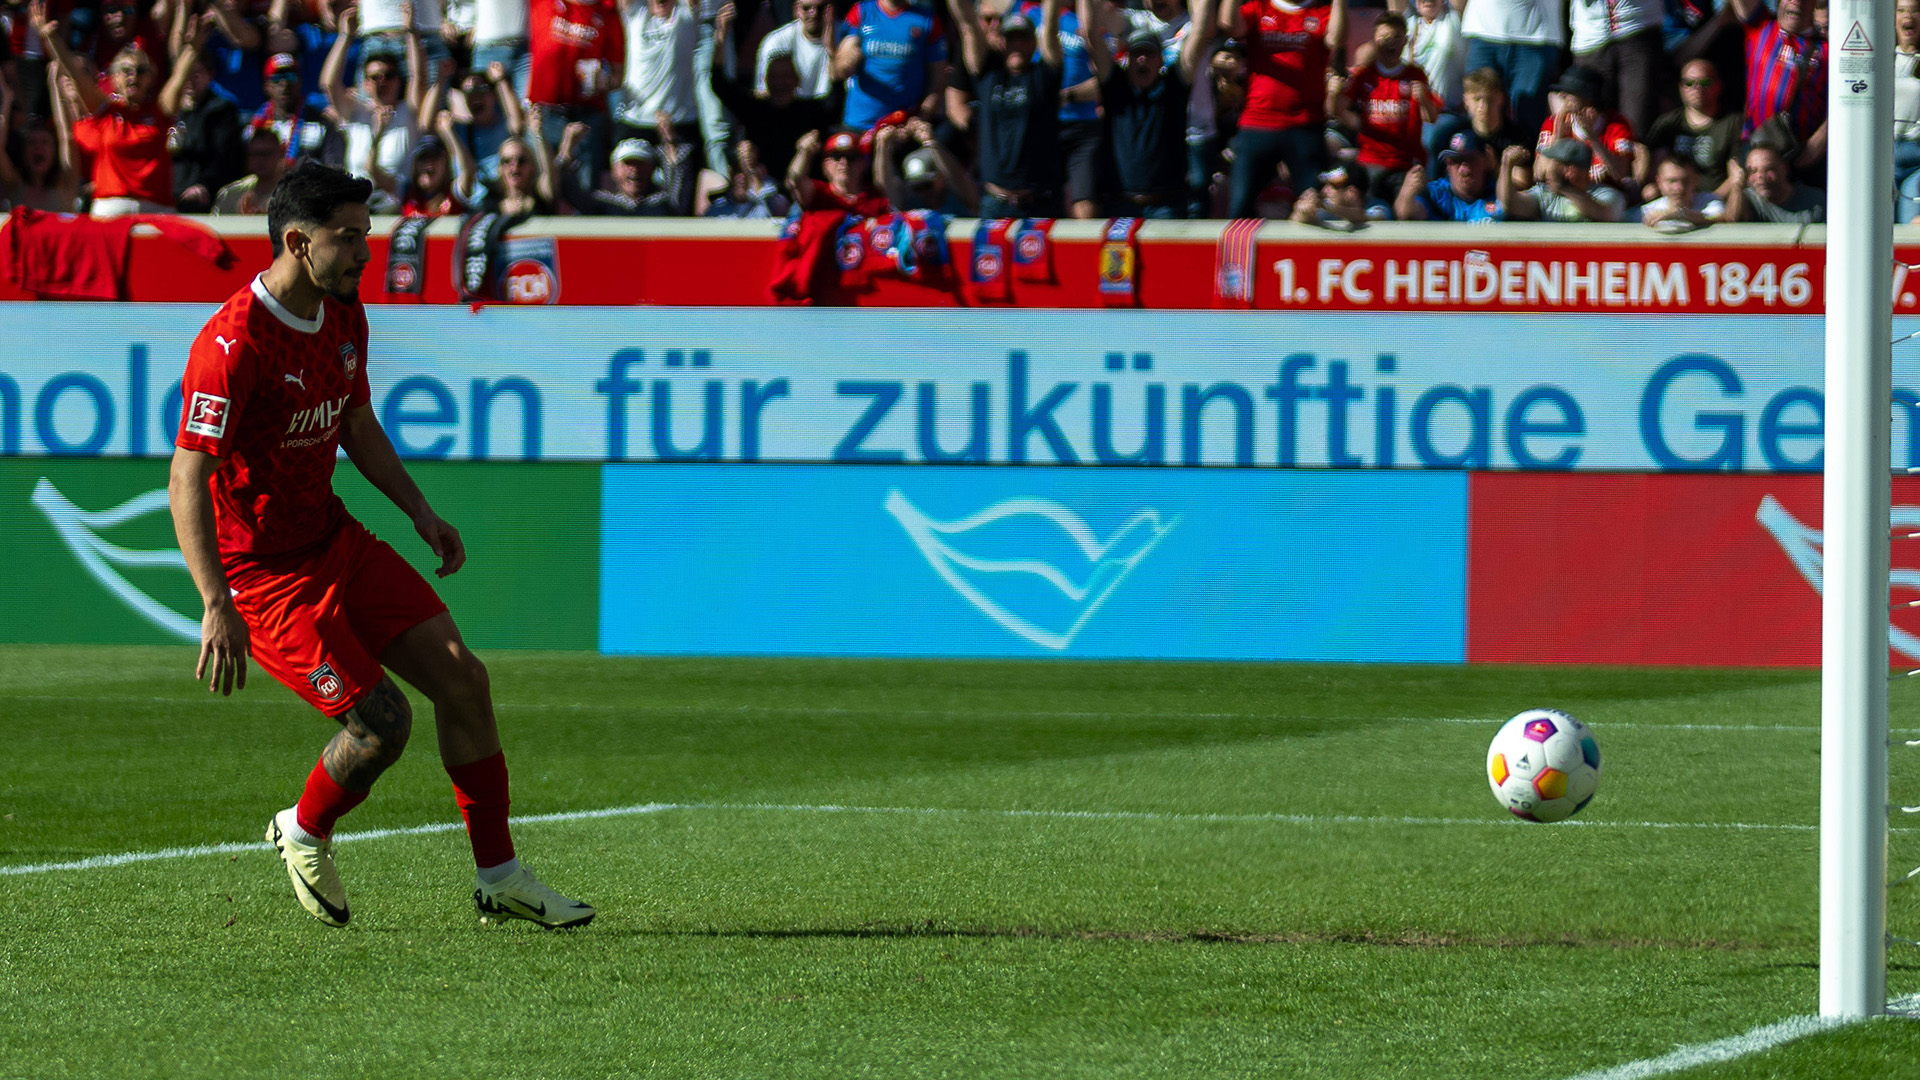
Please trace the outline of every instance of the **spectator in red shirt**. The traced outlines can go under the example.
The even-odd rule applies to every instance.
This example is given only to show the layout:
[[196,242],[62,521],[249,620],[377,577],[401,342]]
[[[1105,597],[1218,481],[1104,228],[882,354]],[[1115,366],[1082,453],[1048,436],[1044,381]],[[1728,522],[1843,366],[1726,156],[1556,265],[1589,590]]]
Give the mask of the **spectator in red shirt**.
[[[869,178],[869,157],[855,132],[842,130],[823,141],[819,131],[808,133],[799,140],[786,178],[796,204],[804,211],[837,210],[868,217],[877,217],[891,212],[891,205],[886,196],[872,187]],[[822,171],[826,179],[824,184],[811,176],[815,157],[822,157]]]
[[1771,18],[1762,0],[1729,0],[1730,5],[1746,25],[1746,103],[1742,137],[1781,145],[1790,143],[1794,167],[1803,171],[1823,161],[1827,141],[1828,43],[1814,24],[1812,0],[1779,0],[1777,15]]
[[1372,63],[1354,69],[1338,100],[1341,121],[1358,134],[1358,161],[1372,175],[1367,195],[1384,201],[1396,197],[1408,169],[1423,159],[1425,151],[1422,139],[1422,127],[1438,118],[1439,99],[1429,86],[1426,73],[1419,65],[1403,60],[1407,29],[1403,15],[1383,11],[1374,20]]
[[559,143],[572,123],[585,123],[588,131],[578,157],[576,181],[584,188],[591,188],[593,164],[606,158],[610,148],[611,123],[607,106],[607,93],[616,83],[616,73],[624,70],[627,52],[626,36],[617,0],[531,0],[529,29],[530,71],[527,99],[544,117],[540,128],[532,133],[552,146]]
[[1567,70],[1550,88],[1551,93],[1559,96],[1552,113],[1543,124],[1534,150],[1542,151],[1557,142],[1570,139],[1586,144],[1594,155],[1591,170],[1593,180],[1630,191],[1638,189],[1632,184],[1635,155],[1635,134],[1622,114],[1601,109],[1602,78],[1592,69],[1576,66]]
[[1249,0],[1221,5],[1220,30],[1245,43],[1250,86],[1234,140],[1229,217],[1252,217],[1257,199],[1273,178],[1276,166],[1286,164],[1290,184],[1299,192],[1314,184],[1326,161],[1324,129],[1331,87],[1328,76],[1345,45],[1347,0],[1302,7],[1284,0]]
[[211,27],[210,17],[199,16],[167,83],[154,95],[159,76],[148,54],[131,44],[115,56],[107,71],[114,93],[104,94],[67,47],[58,21],[47,17],[45,0],[35,0],[30,9],[32,21],[54,61],[71,81],[82,107],[90,114],[73,125],[73,143],[92,154],[93,212],[98,218],[133,213],[171,213],[175,200],[167,138],[184,93],[187,76]]

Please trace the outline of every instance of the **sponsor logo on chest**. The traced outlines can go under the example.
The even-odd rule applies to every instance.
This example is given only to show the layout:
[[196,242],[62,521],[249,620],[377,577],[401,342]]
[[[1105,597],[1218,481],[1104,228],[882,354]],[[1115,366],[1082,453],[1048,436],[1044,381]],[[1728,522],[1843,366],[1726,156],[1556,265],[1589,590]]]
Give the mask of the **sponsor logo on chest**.
[[336,425],[348,400],[348,394],[324,401],[319,404],[293,412],[285,432],[288,436],[315,431],[330,429]]

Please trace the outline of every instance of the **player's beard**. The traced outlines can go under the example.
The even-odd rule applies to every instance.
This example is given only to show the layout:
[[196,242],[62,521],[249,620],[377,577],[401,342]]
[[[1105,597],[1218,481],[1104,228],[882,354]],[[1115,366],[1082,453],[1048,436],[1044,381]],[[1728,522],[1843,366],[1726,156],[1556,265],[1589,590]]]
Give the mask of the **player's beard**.
[[318,272],[320,268],[316,267],[313,275],[315,282],[324,292],[338,300],[349,301],[357,298],[360,279],[358,274],[350,274],[343,268],[329,265],[324,276]]

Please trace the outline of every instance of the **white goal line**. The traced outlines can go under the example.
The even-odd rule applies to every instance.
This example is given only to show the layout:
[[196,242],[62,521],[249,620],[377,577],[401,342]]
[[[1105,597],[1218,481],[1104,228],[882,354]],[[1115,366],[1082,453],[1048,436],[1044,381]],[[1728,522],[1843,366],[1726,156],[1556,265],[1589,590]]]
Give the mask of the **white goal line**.
[[[1503,828],[1608,828],[1805,833],[1817,831],[1817,825],[1786,823],[1624,821],[1600,819],[1573,819],[1545,827],[1503,817],[1468,818],[1271,813],[1199,813],[1038,809],[999,809],[798,804],[704,803],[652,803],[512,817],[514,825],[578,821],[637,816],[677,811],[710,811],[931,816],[980,816],[1008,818],[1210,824],[1272,824],[1306,826],[1422,826]],[[99,855],[68,861],[0,866],[0,877],[107,868],[156,861],[270,850],[265,842],[231,842]],[[459,831],[465,827],[459,822],[440,822],[407,827],[336,833],[336,844]],[[1892,828],[1891,833],[1920,832],[1917,828]]]
[[[1644,1080],[1763,1052],[1805,1037],[1850,1026],[1861,1021],[1849,1018],[1814,1016],[1793,1017],[1753,1029],[1743,1034],[1709,1042],[1681,1046],[1664,1055],[1579,1074],[1568,1080]],[[1920,1008],[1920,992],[1890,1001],[1888,1005],[1889,1015],[1911,1014]]]

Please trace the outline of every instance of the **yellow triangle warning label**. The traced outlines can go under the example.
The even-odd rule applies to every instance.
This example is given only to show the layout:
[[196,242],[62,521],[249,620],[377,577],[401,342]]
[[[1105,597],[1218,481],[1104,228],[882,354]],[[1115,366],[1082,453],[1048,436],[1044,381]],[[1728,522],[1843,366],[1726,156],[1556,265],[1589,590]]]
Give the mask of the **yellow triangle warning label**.
[[1855,21],[1845,38],[1841,47],[1841,51],[1856,53],[1869,53],[1873,52],[1871,43],[1860,22]]

